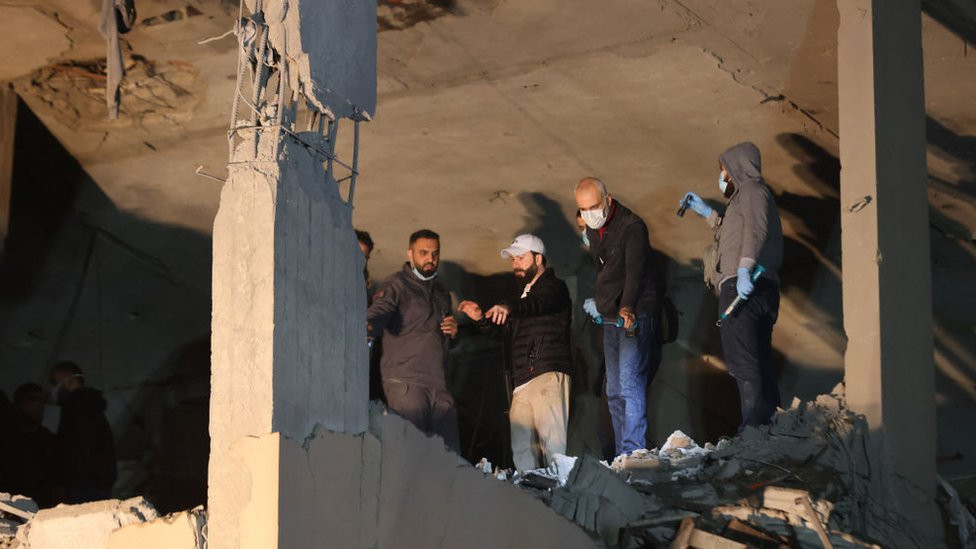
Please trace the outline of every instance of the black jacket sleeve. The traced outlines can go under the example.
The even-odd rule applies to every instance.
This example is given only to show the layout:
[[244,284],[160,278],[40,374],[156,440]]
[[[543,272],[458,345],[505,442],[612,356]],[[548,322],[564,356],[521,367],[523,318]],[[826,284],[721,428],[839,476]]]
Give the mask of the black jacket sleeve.
[[625,277],[623,290],[620,301],[620,308],[628,307],[632,311],[636,310],[637,302],[639,297],[647,263],[648,240],[649,236],[646,227],[643,223],[633,223],[627,228],[622,241],[622,248],[625,271]]
[[553,314],[571,307],[571,302],[567,287],[562,281],[554,279],[550,282],[542,284],[536,283],[526,297],[513,302],[502,303],[510,309],[510,318],[523,318]]

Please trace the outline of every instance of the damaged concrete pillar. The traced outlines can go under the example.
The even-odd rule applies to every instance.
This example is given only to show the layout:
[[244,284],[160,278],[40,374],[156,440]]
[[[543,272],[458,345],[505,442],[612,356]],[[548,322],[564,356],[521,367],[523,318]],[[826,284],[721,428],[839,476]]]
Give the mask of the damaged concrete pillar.
[[223,542],[238,529],[235,510],[247,503],[254,473],[243,468],[235,446],[245,438],[277,432],[301,442],[319,425],[341,432],[362,432],[367,424],[368,388],[368,360],[365,329],[365,292],[362,276],[362,258],[351,225],[351,208],[340,199],[335,181],[327,181],[321,164],[303,147],[285,140],[277,156],[264,161],[231,163],[214,227],[212,381],[210,424],[211,441],[209,525],[214,547],[237,547]]
[[[935,407],[926,157],[925,115],[920,1],[838,0],[840,19],[838,42],[844,325],[849,340],[845,358],[846,393],[851,408],[867,417],[871,432],[872,465],[869,491],[875,503],[897,506],[897,511],[912,520],[912,529],[937,538],[941,526],[934,506],[935,474]],[[890,482],[897,477],[906,482]]]
[[[228,172],[213,230],[212,385],[210,407],[211,447],[208,498],[208,548],[306,547],[299,534],[281,532],[280,524],[303,509],[284,492],[283,478],[309,466],[306,456],[295,453],[282,456],[271,446],[254,447],[253,440],[270,436],[302,444],[319,427],[342,433],[362,433],[368,424],[368,349],[366,345],[363,261],[351,223],[358,139],[350,166],[335,157],[339,119],[368,120],[375,107],[375,4],[364,2],[324,2],[261,0],[246,2],[252,14],[242,22],[237,89],[233,98]],[[343,169],[350,171],[348,200],[340,195],[338,180]]]

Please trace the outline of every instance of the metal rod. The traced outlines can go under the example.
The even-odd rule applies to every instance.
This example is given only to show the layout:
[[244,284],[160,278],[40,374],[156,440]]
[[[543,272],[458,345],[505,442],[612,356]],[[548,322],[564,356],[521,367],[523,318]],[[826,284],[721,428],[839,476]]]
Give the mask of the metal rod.
[[336,138],[339,121],[337,120],[330,120],[329,127],[329,134],[328,138],[330,155],[328,155],[327,174],[327,181],[334,178],[333,174],[334,170],[334,164],[336,161],[334,153],[335,149],[335,138]]
[[226,179],[223,179],[213,175],[207,173],[203,171],[204,166],[200,165],[195,169],[195,174],[200,176],[224,183],[226,183]]
[[360,127],[360,122],[357,118],[354,123],[354,139],[353,148],[352,171],[350,178],[350,185],[348,197],[348,203],[353,206],[354,192],[355,194],[356,179],[358,172],[358,157],[359,149]]
[[268,41],[268,26],[262,25],[258,28],[258,32],[256,37],[259,41],[259,47],[256,59],[257,68],[255,78],[253,82],[252,103],[256,109],[252,117],[252,125],[257,125],[258,119],[258,109],[264,86],[266,85],[267,67],[265,63],[266,50]]

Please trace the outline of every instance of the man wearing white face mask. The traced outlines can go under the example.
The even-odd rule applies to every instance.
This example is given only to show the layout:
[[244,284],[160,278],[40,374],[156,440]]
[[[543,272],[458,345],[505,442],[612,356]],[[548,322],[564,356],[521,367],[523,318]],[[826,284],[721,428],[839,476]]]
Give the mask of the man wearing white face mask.
[[389,408],[427,433],[440,435],[449,448],[459,451],[458,427],[454,401],[447,388],[444,371],[447,345],[458,334],[457,322],[452,314],[450,293],[435,279],[440,257],[440,242],[438,233],[424,229],[411,234],[404,267],[382,283],[367,311],[367,335],[373,338],[382,336],[383,344],[380,366],[383,388]]
[[[753,143],[745,142],[729,148],[719,158],[719,189],[728,201],[724,215],[720,215],[693,192],[684,195],[689,207],[716,229],[715,245],[705,259],[706,277],[710,286],[718,290],[720,315],[738,297],[742,300],[737,310],[722,321],[720,332],[724,356],[729,372],[737,380],[742,418],[739,429],[768,423],[780,402],[780,394],[772,371],[771,338],[779,307],[779,287],[778,270],[782,261],[782,234],[781,223],[774,199],[761,174],[761,158],[759,150]],[[753,280],[755,270],[760,264],[764,269],[759,279]]]
[[586,227],[586,236],[590,245],[589,252],[598,269],[594,300],[588,300],[585,308],[593,317],[602,316],[605,320],[616,316],[623,320],[622,328],[610,323],[604,323],[604,351],[607,377],[606,392],[614,433],[617,455],[646,447],[646,390],[661,361],[661,345],[657,336],[660,307],[666,288],[663,277],[657,271],[646,225],[642,219],[610,196],[602,180],[588,176],[576,185],[574,196]]

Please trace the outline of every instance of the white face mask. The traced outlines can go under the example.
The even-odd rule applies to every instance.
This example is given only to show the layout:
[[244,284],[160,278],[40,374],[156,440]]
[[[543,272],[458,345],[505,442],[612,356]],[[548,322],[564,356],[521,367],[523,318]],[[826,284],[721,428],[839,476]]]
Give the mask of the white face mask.
[[588,250],[590,246],[590,242],[586,233],[586,230],[584,229],[581,234],[581,239],[583,246]]
[[725,194],[728,184],[728,183],[724,178],[722,174],[722,172],[720,172],[718,182],[718,186],[723,195]]
[[587,226],[593,230],[597,230],[603,227],[607,220],[607,207],[605,203],[604,206],[598,209],[581,211],[582,218]]
[[428,281],[433,280],[437,276],[437,272],[435,271],[429,276],[424,275],[411,263],[413,274],[419,279],[424,281]]

